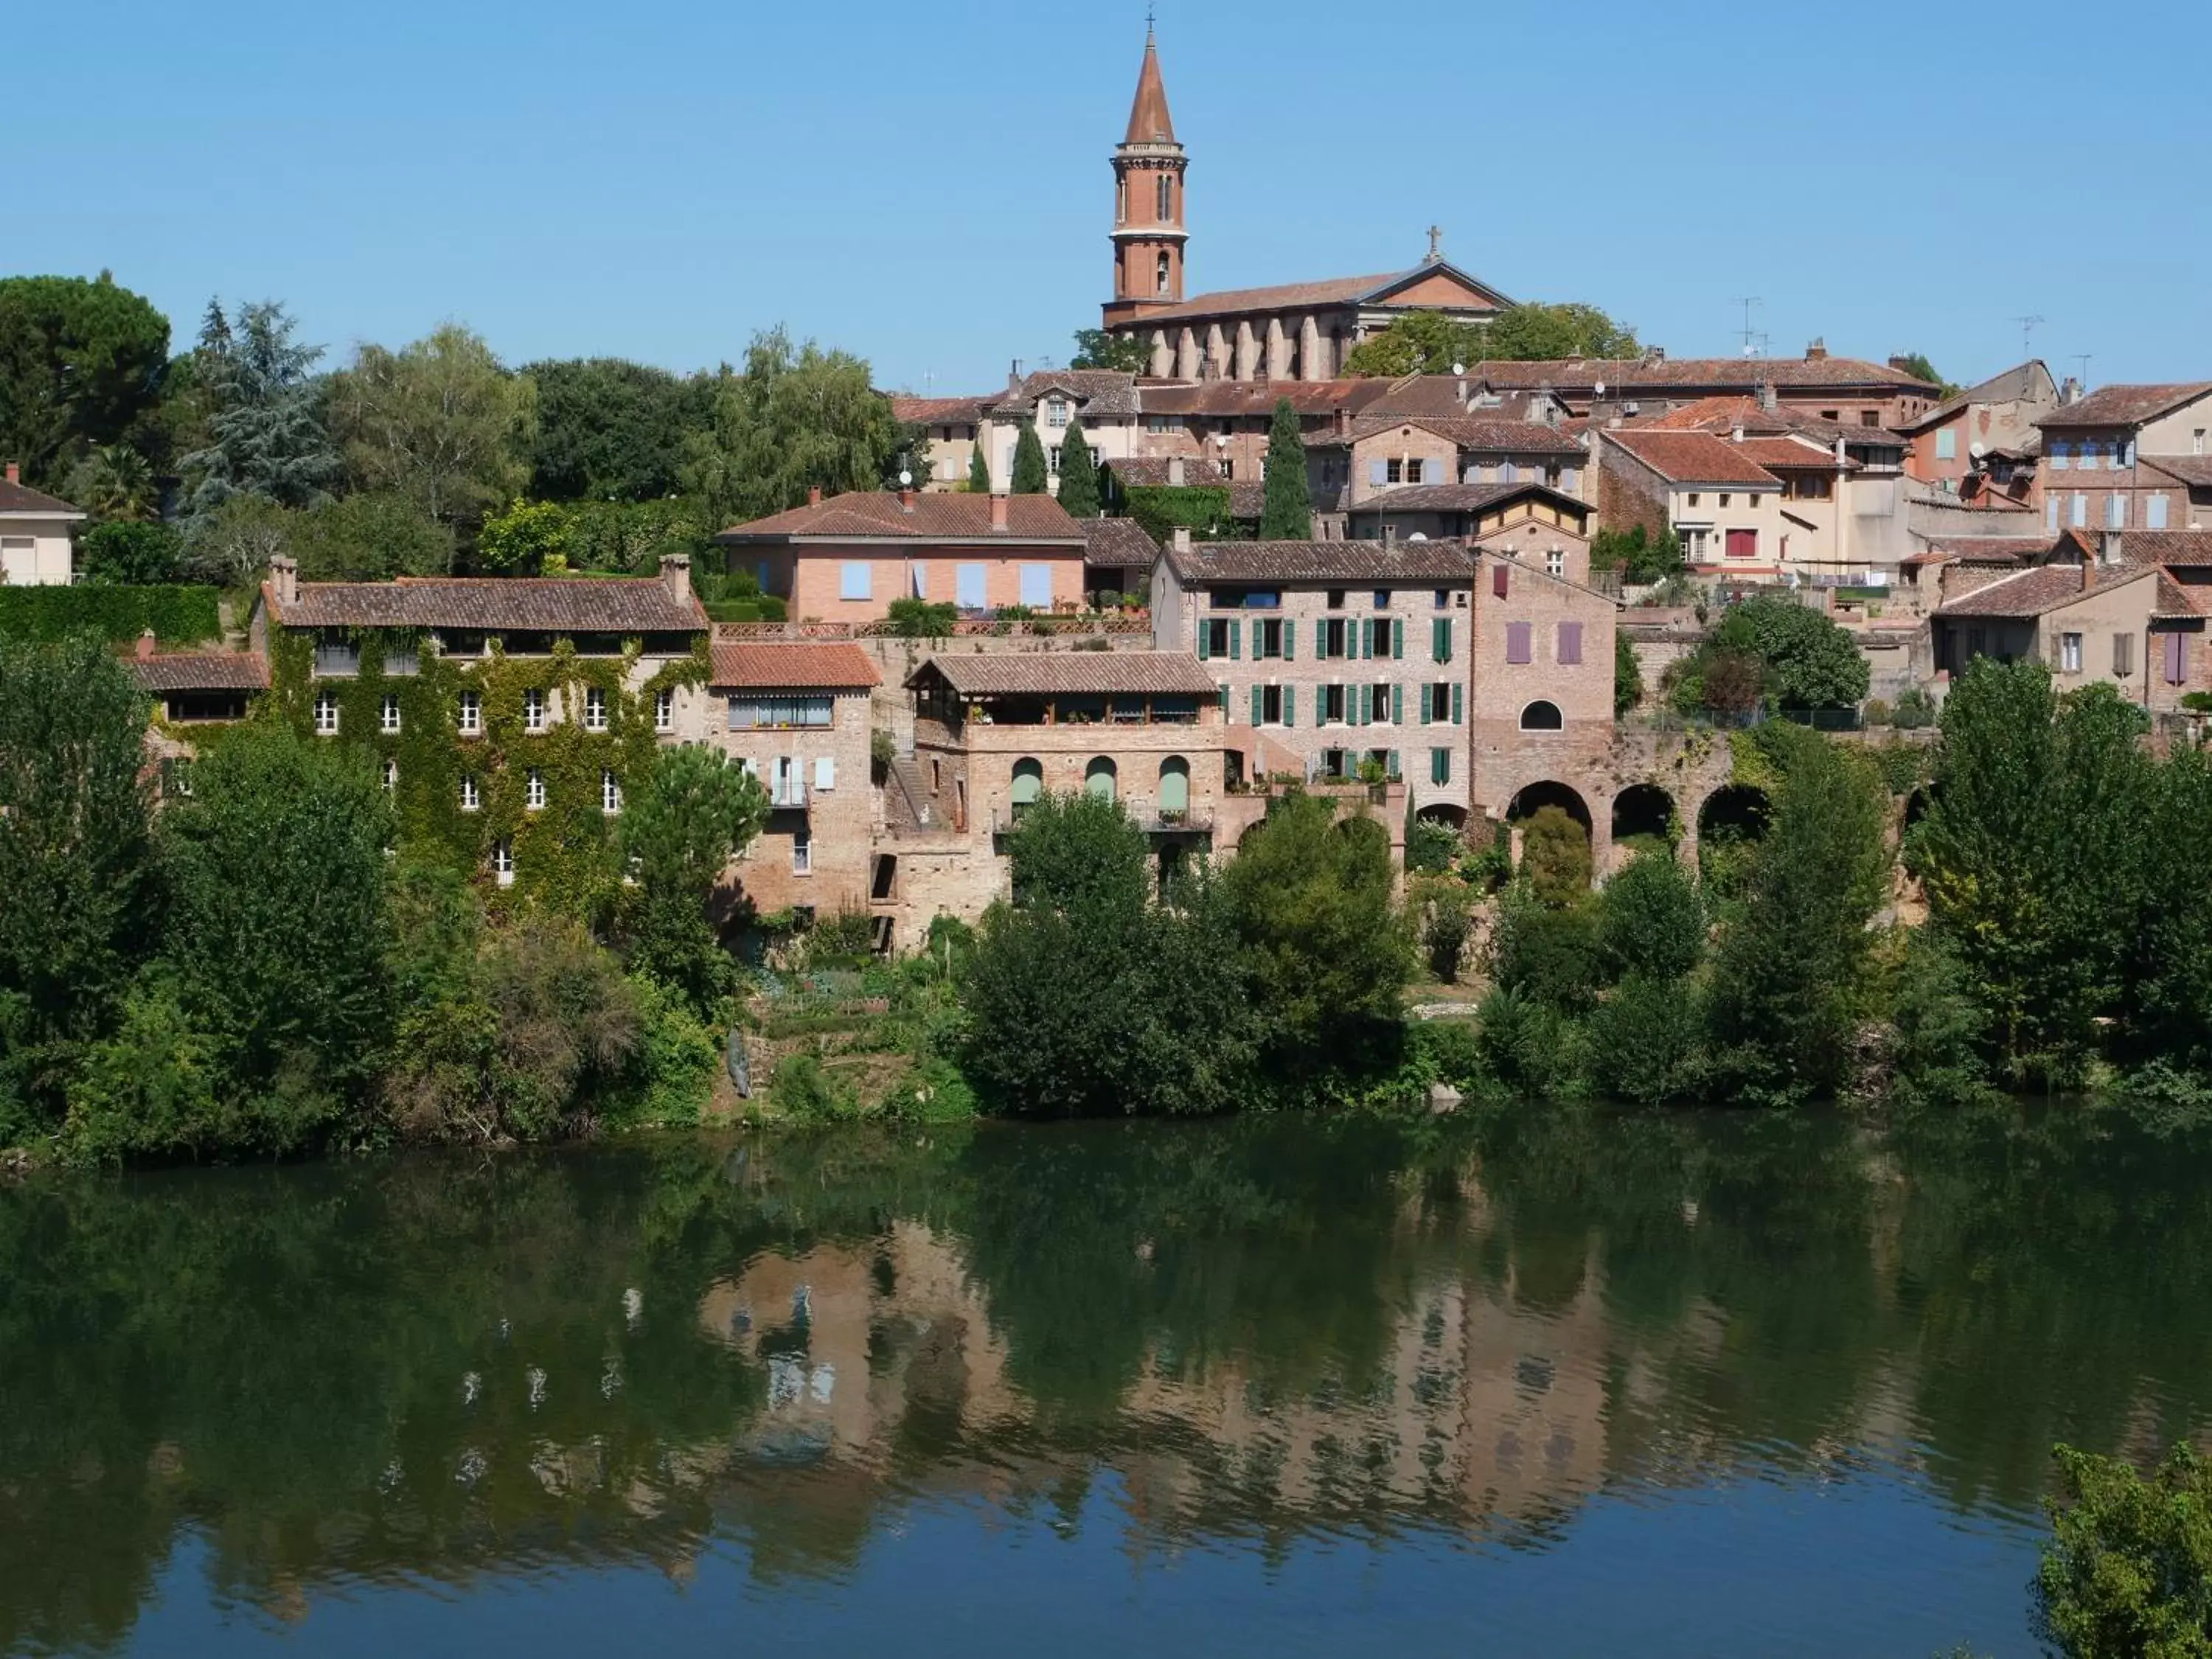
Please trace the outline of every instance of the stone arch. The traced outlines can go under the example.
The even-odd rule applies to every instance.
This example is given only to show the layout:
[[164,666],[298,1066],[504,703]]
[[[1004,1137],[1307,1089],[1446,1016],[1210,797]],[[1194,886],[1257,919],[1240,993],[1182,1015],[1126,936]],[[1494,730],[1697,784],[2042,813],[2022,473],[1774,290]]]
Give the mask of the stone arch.
[[1012,769],[1010,798],[1013,816],[1017,818],[1043,793],[1043,773],[1041,762],[1035,757],[1024,757],[1015,761]]
[[1669,792],[1659,784],[1647,781],[1629,785],[1614,796],[1612,806],[1611,836],[1616,845],[1632,836],[1671,837],[1677,827],[1674,821],[1674,803]]
[[1901,829],[1907,833],[1923,818],[1932,801],[1932,786],[1922,785],[1916,787],[1906,796],[1902,811]]
[[1519,718],[1519,729],[1523,732],[1559,732],[1564,729],[1564,715],[1557,703],[1547,699],[1531,700],[1522,708]]
[[1181,756],[1170,756],[1159,763],[1158,805],[1162,815],[1187,813],[1190,805],[1190,769],[1188,761]]
[[1516,792],[1508,803],[1505,816],[1509,823],[1519,823],[1546,805],[1558,805],[1579,822],[1587,832],[1595,827],[1591,811],[1583,795],[1571,786],[1552,779],[1529,782]]
[[1085,768],[1084,786],[1086,792],[1109,802],[1118,798],[1118,769],[1111,757],[1099,756],[1091,759]]
[[1712,791],[1698,806],[1698,827],[1701,842],[1715,839],[1741,841],[1759,839],[1764,834],[1771,817],[1771,805],[1765,791],[1754,784],[1729,783]]
[[1468,821],[1468,808],[1448,802],[1432,802],[1419,809],[1415,816],[1420,821],[1441,824],[1457,832],[1464,832]]

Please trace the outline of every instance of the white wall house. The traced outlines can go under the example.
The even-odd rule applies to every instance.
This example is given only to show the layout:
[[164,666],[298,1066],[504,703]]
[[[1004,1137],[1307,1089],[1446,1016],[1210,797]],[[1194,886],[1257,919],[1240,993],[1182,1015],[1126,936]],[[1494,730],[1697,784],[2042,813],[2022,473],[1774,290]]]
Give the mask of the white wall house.
[[0,586],[68,585],[73,579],[71,528],[88,516],[65,502],[21,484],[19,465],[10,461],[0,483]]

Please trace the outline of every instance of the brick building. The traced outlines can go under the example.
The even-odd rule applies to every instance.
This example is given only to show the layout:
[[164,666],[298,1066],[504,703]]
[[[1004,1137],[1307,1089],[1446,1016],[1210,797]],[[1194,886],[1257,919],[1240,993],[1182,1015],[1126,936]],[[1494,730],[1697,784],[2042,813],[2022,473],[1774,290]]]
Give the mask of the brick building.
[[1396,490],[1444,485],[1504,485],[1538,482],[1571,497],[1581,497],[1587,453],[1583,441],[1543,422],[1468,416],[1372,416],[1339,418],[1328,431],[1307,436],[1309,489],[1317,508],[1340,534],[1344,514],[1380,501]]
[[150,631],[141,637],[133,657],[125,663],[137,684],[152,698],[154,719],[149,722],[145,749],[157,767],[156,788],[161,799],[190,793],[190,768],[198,754],[193,734],[197,728],[221,726],[245,718],[257,698],[270,686],[266,658],[256,652],[159,653]]
[[920,430],[920,451],[912,459],[911,470],[920,488],[939,491],[963,489],[969,477],[971,457],[992,404],[991,398],[980,397],[926,398],[896,392],[889,398],[894,419]]
[[2212,523],[2212,382],[2109,386],[2050,410],[2034,422],[2041,434],[2043,490],[2046,529],[2180,530]]
[[1951,396],[1899,428],[1911,442],[1905,465],[1911,477],[1972,502],[1989,497],[2031,507],[2040,505],[2035,461],[2040,449],[2035,421],[2059,406],[2059,390],[2045,363],[2032,359]]
[[1158,649],[1194,652],[1216,686],[1247,778],[1293,768],[1310,779],[1352,777],[1370,760],[1406,782],[1416,811],[1461,821],[1468,805],[1465,744],[1468,593],[1473,566],[1466,548],[1455,543],[1364,541],[1174,543],[1164,553],[1153,581],[1154,643]]
[[1707,398],[1750,398],[1795,414],[1838,425],[1895,430],[1915,421],[1942,398],[1941,387],[1916,375],[1896,357],[1885,365],[1832,355],[1816,339],[1802,357],[1671,358],[1656,349],[1637,359],[1510,362],[1486,360],[1468,367],[1473,403],[1543,392],[1564,403],[1574,415],[1603,422],[1650,417]]
[[1589,506],[1540,483],[1413,485],[1384,492],[1347,514],[1346,534],[1351,539],[1395,541],[1455,539],[1492,549],[1574,581],[1587,583],[1589,576]]
[[1673,530],[1692,570],[1743,580],[1771,579],[1780,571],[1782,546],[1781,481],[1735,444],[1708,432],[1631,428],[1606,429],[1600,434],[1598,504],[1601,520],[1608,530],[1623,531],[1639,525],[1656,535]]
[[908,597],[957,605],[963,613],[980,614],[1018,605],[1038,611],[1080,609],[1085,593],[1085,538],[1080,526],[1050,496],[905,492],[850,492],[824,499],[814,491],[807,504],[726,530],[715,538],[726,550],[731,571],[752,571],[764,592],[785,598],[792,622],[866,623],[885,618],[893,600]]
[[720,705],[707,722],[706,741],[742,763],[768,791],[771,811],[761,832],[732,866],[727,877],[760,913],[796,910],[824,916],[867,909],[875,813],[871,773],[872,694],[882,678],[866,653],[850,644],[717,641],[714,646],[708,691]]

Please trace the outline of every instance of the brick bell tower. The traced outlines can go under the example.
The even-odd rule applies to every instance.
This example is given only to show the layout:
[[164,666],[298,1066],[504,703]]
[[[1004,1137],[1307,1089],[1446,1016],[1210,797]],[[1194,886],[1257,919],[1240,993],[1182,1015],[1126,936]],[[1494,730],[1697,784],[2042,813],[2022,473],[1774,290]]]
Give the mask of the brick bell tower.
[[1183,297],[1185,152],[1175,136],[1150,21],[1144,55],[1125,137],[1111,156],[1115,181],[1114,228],[1110,239],[1115,251],[1113,299],[1103,307],[1103,325],[1109,330],[1127,327],[1153,312],[1181,302]]

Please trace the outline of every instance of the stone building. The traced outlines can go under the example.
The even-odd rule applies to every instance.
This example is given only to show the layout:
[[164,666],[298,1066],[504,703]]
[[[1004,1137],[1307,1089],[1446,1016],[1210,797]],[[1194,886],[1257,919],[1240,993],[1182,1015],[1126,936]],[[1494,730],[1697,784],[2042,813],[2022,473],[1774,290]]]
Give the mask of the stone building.
[[920,449],[908,461],[916,486],[936,492],[964,489],[969,478],[972,455],[993,403],[990,398],[977,397],[928,398],[896,392],[889,397],[894,418],[903,424],[920,429]]
[[21,484],[19,464],[10,461],[0,479],[0,586],[66,585],[73,581],[72,527],[83,522],[87,515],[67,502]]
[[1486,360],[1467,367],[1471,403],[1542,392],[1598,423],[1650,417],[1706,398],[1744,398],[1832,424],[1893,431],[1913,422],[1942,400],[1942,387],[1917,375],[1897,357],[1884,364],[1833,356],[1816,339],[1802,357],[1672,358],[1656,348],[1636,359]]
[[1294,769],[1309,781],[1354,778],[1369,761],[1405,782],[1417,813],[1462,822],[1468,802],[1464,750],[1468,649],[1468,609],[1472,564],[1465,547],[1452,542],[1193,542],[1180,538],[1164,551],[1153,580],[1154,642],[1158,650],[1194,652],[1217,689],[1245,779]]
[[1049,496],[907,491],[849,492],[824,499],[813,490],[807,504],[726,530],[715,538],[726,550],[731,571],[752,571],[763,592],[786,599],[791,621],[860,623],[884,620],[893,600],[908,598],[953,605],[964,613],[979,614],[1018,605],[1040,611],[1079,609],[1084,599],[1086,541],[1080,526]]
[[890,938],[901,948],[911,948],[939,913],[972,921],[1007,889],[1004,837],[1040,795],[1087,791],[1122,803],[1152,840],[1164,878],[1182,860],[1212,848],[1229,775],[1227,735],[1214,677],[1185,651],[943,654],[927,659],[907,681],[915,701],[914,757],[891,768],[876,876],[878,915],[890,918]]
[[267,659],[257,652],[160,653],[152,632],[140,638],[134,655],[125,664],[142,690],[149,694],[154,705],[146,738],[146,751],[157,768],[155,781],[159,799],[191,794],[191,769],[198,754],[196,734],[204,728],[219,726],[246,717],[255,699],[269,689]]
[[717,641],[707,690],[721,706],[708,721],[705,740],[741,763],[768,791],[770,811],[761,831],[731,866],[727,876],[756,910],[826,916],[868,909],[875,811],[872,781],[872,694],[882,679],[868,654],[850,643]]
[[1395,541],[1453,539],[1494,550],[1583,585],[1589,581],[1589,506],[1540,483],[1411,485],[1382,493],[1346,514],[1346,535],[1352,539]]
[[1340,374],[1345,358],[1357,343],[1409,311],[1437,311],[1462,321],[1481,321],[1512,302],[1443,258],[1433,228],[1427,258],[1410,270],[1265,288],[1220,291],[1184,297],[1188,240],[1185,183],[1188,156],[1174,132],[1154,38],[1149,28],[1138,84],[1123,141],[1114,152],[1113,297],[1103,307],[1102,325],[1111,333],[1143,341],[1150,347],[1149,373],[1158,378],[1283,381],[1328,380]]
[[1951,396],[1899,428],[1911,444],[1905,465],[1910,476],[1972,502],[1990,495],[2028,507],[2040,506],[2035,461],[2040,451],[2036,420],[2058,408],[2060,392],[2045,364],[2032,359]]
[[1639,525],[1654,535],[1674,532],[1692,570],[1728,579],[1771,580],[1780,572],[1783,522],[1779,507],[1783,488],[1780,480],[1734,444],[1709,432],[1607,428],[1599,433],[1599,514],[1607,530],[1625,531]]
[[[2188,664],[2174,665],[2160,634],[2181,635],[2178,618],[2194,608],[2157,567],[2110,565],[2092,548],[2077,550],[2075,561],[2043,565],[1990,580],[1938,605],[1929,619],[1938,672],[1958,674],[1977,656],[2039,661],[2050,668],[2059,690],[2075,690],[2099,681],[2111,684],[2130,700],[2149,707],[2166,673],[2179,669],[2172,685],[2185,683]],[[2178,620],[2161,624],[2160,612]]]

